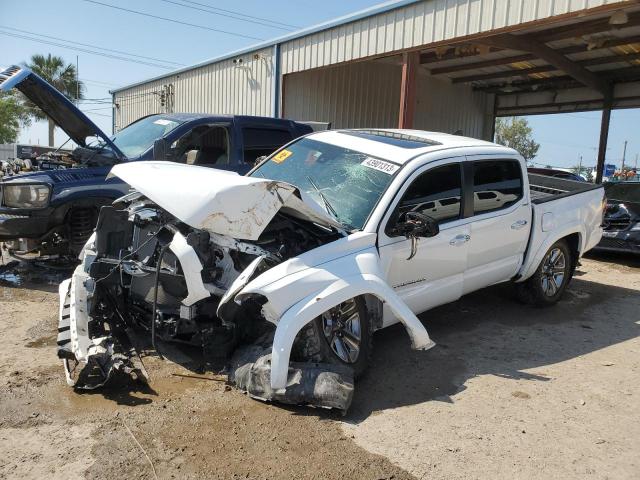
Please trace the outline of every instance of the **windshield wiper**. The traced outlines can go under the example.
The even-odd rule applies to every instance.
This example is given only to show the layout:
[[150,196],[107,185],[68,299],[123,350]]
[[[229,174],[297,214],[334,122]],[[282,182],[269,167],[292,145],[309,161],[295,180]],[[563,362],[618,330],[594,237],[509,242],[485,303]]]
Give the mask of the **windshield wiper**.
[[322,200],[324,204],[326,210],[329,214],[333,216],[335,220],[339,221],[338,216],[336,211],[330,203],[314,181],[309,175],[306,178],[316,191]]

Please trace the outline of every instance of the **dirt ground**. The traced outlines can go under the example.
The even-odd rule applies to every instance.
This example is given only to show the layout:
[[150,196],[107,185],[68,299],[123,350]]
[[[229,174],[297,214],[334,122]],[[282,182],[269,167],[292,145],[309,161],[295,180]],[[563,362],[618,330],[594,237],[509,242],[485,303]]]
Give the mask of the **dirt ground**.
[[411,351],[405,330],[397,326],[376,334],[374,361],[366,377],[357,383],[354,402],[348,416],[306,408],[275,406],[254,401],[191,365],[186,351],[172,350],[171,361],[149,356],[144,359],[152,380],[149,387],[122,382],[100,391],[80,394],[67,387],[55,350],[58,302],[55,283],[61,275],[33,275],[16,287],[10,274],[0,274],[0,478],[217,478],[514,479],[632,479],[640,476],[640,259],[599,255],[584,259],[563,301],[550,309],[533,309],[517,304],[508,285],[489,288],[421,316],[438,346],[427,352]]

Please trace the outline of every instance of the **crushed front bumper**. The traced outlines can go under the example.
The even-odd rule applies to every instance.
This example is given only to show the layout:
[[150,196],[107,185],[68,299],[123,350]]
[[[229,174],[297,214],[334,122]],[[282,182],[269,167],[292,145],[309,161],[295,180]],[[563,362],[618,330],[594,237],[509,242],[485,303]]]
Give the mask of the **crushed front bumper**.
[[[71,278],[61,283],[59,290],[58,356],[62,360],[68,385],[81,390],[91,390],[104,386],[117,371],[123,372],[137,379],[148,380],[148,376],[136,351],[132,346],[137,343],[130,328],[124,334],[113,331],[107,336],[94,337],[90,332],[95,331],[90,314],[97,282],[88,273],[96,254],[94,250],[95,235],[88,242],[81,255],[82,262],[75,270]],[[352,372],[346,368],[331,364],[305,363],[290,362],[286,366],[286,386],[281,389],[271,389],[273,335],[266,342],[259,344],[239,345],[230,360],[230,383],[256,399],[289,404],[302,404],[337,410],[346,413],[352,401],[354,388]],[[202,267],[193,249],[178,231],[174,237],[171,247],[189,278],[187,282],[189,295],[182,301],[186,306],[210,295],[203,285],[200,273]]]
[[59,287],[59,316],[57,346],[58,357],[62,360],[67,384],[81,390],[90,390],[103,386],[117,370],[144,381],[148,379],[145,369],[129,339],[115,333],[111,335],[91,338],[90,334],[91,324],[90,309],[95,283],[85,270],[86,262],[90,263],[93,257],[91,251],[85,251],[84,262],[76,268],[71,278],[62,282]]

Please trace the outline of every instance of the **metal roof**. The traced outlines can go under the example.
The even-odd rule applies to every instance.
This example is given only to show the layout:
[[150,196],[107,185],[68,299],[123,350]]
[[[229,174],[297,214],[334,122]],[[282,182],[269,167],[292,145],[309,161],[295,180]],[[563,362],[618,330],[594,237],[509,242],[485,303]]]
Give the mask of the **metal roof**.
[[182,68],[108,91],[112,94],[120,92],[128,89],[134,87],[182,73],[197,68],[226,60],[280,44],[340,25],[345,24],[392,10],[421,1],[422,0],[393,0],[381,3],[368,8],[309,27],[266,41],[251,45],[247,47]]

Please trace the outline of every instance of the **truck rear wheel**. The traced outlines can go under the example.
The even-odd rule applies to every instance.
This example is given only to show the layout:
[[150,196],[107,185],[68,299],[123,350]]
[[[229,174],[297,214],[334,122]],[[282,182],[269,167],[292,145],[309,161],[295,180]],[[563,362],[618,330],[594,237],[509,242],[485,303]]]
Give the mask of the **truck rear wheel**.
[[516,285],[516,289],[519,300],[525,303],[540,307],[549,306],[555,304],[561,297],[571,278],[573,262],[571,251],[565,240],[559,240],[549,248],[535,272],[529,279]]
[[368,367],[373,349],[373,331],[370,317],[363,297],[357,297],[346,301],[329,310],[308,324],[300,333],[296,342],[296,355],[302,359],[343,365],[352,369],[355,378],[361,376]]

